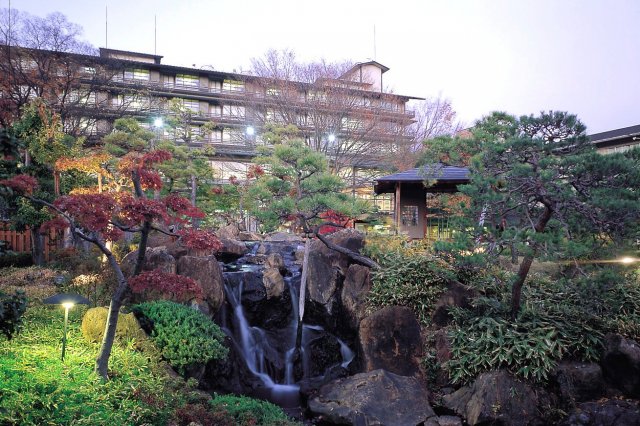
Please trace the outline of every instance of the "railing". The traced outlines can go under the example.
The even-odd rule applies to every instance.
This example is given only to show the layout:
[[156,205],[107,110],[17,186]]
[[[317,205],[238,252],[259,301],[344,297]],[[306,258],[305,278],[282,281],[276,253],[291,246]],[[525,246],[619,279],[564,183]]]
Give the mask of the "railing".
[[[243,87],[232,89],[217,87],[203,87],[199,84],[195,85],[178,84],[178,83],[125,78],[121,76],[114,76],[111,81],[127,84],[138,85],[143,85],[155,90],[178,91],[203,94],[207,95],[212,94],[222,95],[246,101],[263,102],[275,101],[281,95],[273,94],[268,94],[260,91],[250,91]],[[364,112],[374,112],[384,114],[398,114],[410,119],[415,118],[415,111],[407,109],[399,105],[378,106],[351,104],[344,104],[344,108]],[[335,103],[328,100],[314,99],[313,100],[303,99],[299,97],[288,97],[287,101],[298,107],[316,107],[325,108],[330,110],[336,108]]]

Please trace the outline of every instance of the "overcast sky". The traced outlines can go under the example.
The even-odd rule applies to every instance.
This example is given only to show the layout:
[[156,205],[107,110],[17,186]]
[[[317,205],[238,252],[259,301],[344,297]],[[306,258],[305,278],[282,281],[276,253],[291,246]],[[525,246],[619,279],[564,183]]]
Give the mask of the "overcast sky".
[[[640,124],[640,0],[502,0],[498,1],[430,0],[123,0],[11,0],[11,8],[42,16],[57,10],[85,29],[85,39],[96,47],[105,47],[105,5],[108,10],[108,48],[154,53],[154,15],[157,21],[157,54],[164,55],[163,64],[197,66],[211,65],[217,70],[229,71],[247,69],[252,57],[261,56],[269,48],[295,50],[300,59],[352,60],[358,62],[373,59],[391,68],[385,75],[385,84],[399,94],[423,97],[443,96],[450,99],[460,118],[468,125],[494,109],[521,115],[552,109],[576,113],[592,133]],[[0,7],[9,7],[9,0],[0,0]]]

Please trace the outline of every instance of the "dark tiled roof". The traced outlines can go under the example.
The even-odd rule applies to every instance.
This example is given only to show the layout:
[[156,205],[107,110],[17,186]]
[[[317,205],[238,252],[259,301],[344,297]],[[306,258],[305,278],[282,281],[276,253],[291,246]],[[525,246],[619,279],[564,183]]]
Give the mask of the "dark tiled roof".
[[455,191],[458,184],[463,184],[468,183],[469,170],[465,167],[448,166],[440,164],[434,164],[417,168],[386,176],[376,179],[376,183],[374,189],[377,194],[395,192],[395,183],[400,182],[411,184],[421,184],[426,180],[437,180],[436,184],[429,187],[431,192],[450,192]]
[[440,181],[463,181],[468,179],[468,168],[464,167],[447,166],[440,164],[435,164],[413,169],[402,172],[382,177],[377,179],[378,182],[386,181],[401,182],[420,182],[426,179],[436,179]]
[[589,138],[592,143],[597,144],[606,142],[617,139],[622,139],[633,136],[640,135],[640,125],[632,126],[589,135]]

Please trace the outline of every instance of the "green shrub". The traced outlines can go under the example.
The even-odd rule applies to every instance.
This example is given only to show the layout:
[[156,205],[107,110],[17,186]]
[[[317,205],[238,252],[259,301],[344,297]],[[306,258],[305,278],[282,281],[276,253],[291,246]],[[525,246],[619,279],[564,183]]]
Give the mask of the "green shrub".
[[210,361],[223,359],[227,356],[228,350],[222,343],[225,336],[218,326],[200,312],[183,305],[169,301],[153,301],[134,306],[134,313],[140,318],[142,326],[149,329],[151,338],[161,351],[163,357],[175,368],[183,374],[186,368],[198,364],[205,364]]
[[509,320],[510,287],[506,284],[509,280],[483,281],[485,297],[476,301],[474,310],[454,310],[454,322],[449,331],[451,342],[452,359],[443,365],[454,382],[466,382],[483,372],[499,368],[507,368],[518,376],[544,382],[559,360],[566,359],[593,361],[599,359],[603,336],[611,331],[635,339],[640,338],[640,288],[632,277],[625,277],[605,269],[578,280],[549,280],[536,275],[523,287],[523,306],[516,322]]
[[0,254],[0,268],[13,267],[24,267],[31,266],[33,263],[31,254],[27,252],[18,252],[8,251]]
[[394,249],[385,252],[381,250],[369,251],[369,254],[375,254],[374,258],[381,266],[380,270],[372,271],[372,288],[367,297],[368,310],[372,311],[388,305],[398,305],[410,307],[421,323],[425,325],[429,324],[433,308],[439,297],[446,287],[447,279],[455,277],[453,272],[442,260],[433,256],[420,245],[405,244],[391,245]]
[[227,395],[214,396],[210,404],[215,412],[226,411],[232,418],[235,422],[233,424],[239,426],[251,426],[255,425],[274,426],[285,426],[298,424],[288,418],[281,408],[271,403],[243,396]]
[[27,304],[27,299],[24,291],[18,290],[12,295],[11,295],[0,292],[0,332],[9,340],[18,332],[22,323],[22,317],[26,310]]

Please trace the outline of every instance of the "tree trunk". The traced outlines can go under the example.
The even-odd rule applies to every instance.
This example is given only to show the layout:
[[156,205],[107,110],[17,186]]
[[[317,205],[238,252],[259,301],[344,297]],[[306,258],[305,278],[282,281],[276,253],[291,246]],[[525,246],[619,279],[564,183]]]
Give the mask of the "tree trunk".
[[512,285],[511,308],[511,319],[514,320],[516,319],[520,308],[521,302],[521,298],[522,288],[530,269],[532,262],[533,262],[535,253],[525,256],[520,265],[516,279]]
[[[511,307],[511,319],[514,320],[516,319],[520,309],[522,288],[527,277],[532,263],[535,257],[537,250],[538,249],[534,246],[531,253],[526,255],[520,265],[518,272],[517,277],[512,286]],[[543,233],[547,224],[552,217],[553,211],[550,204],[542,202],[545,204],[545,209],[542,215],[539,219],[534,228],[536,234]]]
[[37,228],[30,228],[31,240],[31,244],[32,258],[34,265],[38,266],[42,266],[45,262],[44,251],[44,238]]
[[342,247],[332,243],[317,231],[314,233],[319,240],[327,247],[332,250],[336,251],[345,255],[350,258],[354,262],[368,267],[374,269],[380,269],[380,266],[376,262],[369,258],[352,251],[344,247]]
[[[191,203],[194,207],[196,206],[197,192],[197,183],[196,176],[191,174],[190,179],[190,199]],[[199,228],[200,220],[195,218],[192,220],[193,226],[196,230],[197,229]]]
[[95,369],[96,372],[105,382],[108,378],[108,363],[111,353],[114,341],[118,318],[120,309],[123,303],[124,298],[128,290],[128,283],[121,269],[114,256],[110,252],[106,255],[111,266],[117,277],[118,286],[111,299],[109,309],[105,330],[100,349],[99,354],[96,360]]

